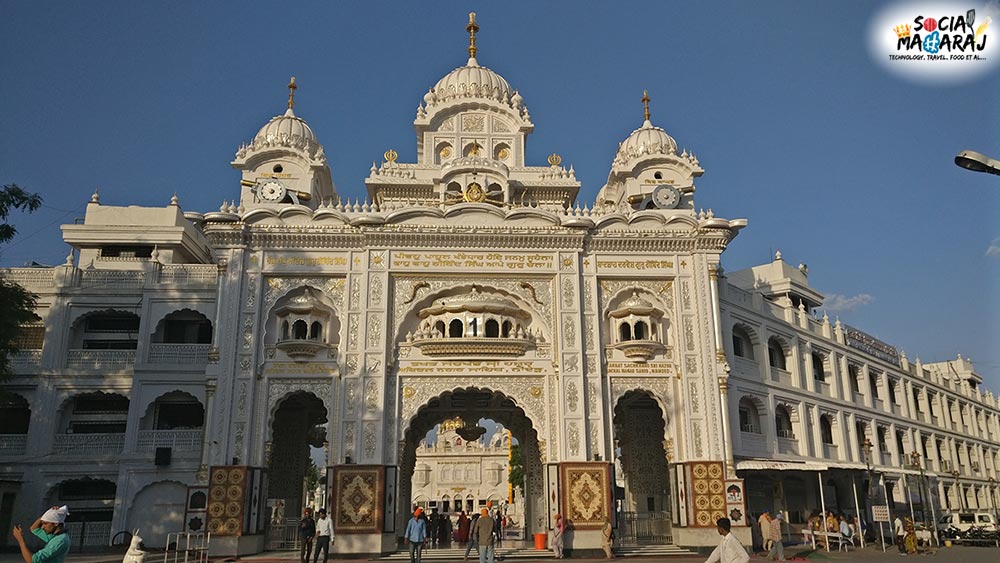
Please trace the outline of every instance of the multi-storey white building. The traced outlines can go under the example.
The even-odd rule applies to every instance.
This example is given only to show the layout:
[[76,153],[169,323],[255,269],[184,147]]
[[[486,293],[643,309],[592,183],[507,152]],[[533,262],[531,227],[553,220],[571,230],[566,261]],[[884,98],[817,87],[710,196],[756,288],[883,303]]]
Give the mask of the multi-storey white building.
[[[815,315],[824,298],[807,284],[806,270],[777,260],[744,272],[722,273],[720,256],[747,221],[722,219],[695,207],[696,180],[704,172],[697,158],[651,121],[650,111],[614,154],[607,183],[594,202],[577,202],[578,181],[554,153],[543,166],[525,162],[525,142],[534,128],[522,94],[476,59],[476,23],[470,20],[469,60],[430,86],[416,110],[417,162],[401,163],[391,148],[366,180],[367,200],[340,199],[318,135],[293,110],[294,81],[287,110],[262,126],[230,163],[239,173],[218,212],[184,212],[175,195],[163,208],[115,206],[93,194],[83,222],[62,227],[72,251],[61,267],[8,269],[2,274],[39,294],[38,323],[24,327],[23,347],[0,407],[0,513],[24,522],[51,503],[70,503],[77,543],[104,543],[122,531],[141,527],[149,544],[158,545],[170,530],[209,529],[216,553],[244,553],[262,549],[266,500],[284,500],[286,515],[297,514],[310,446],[326,448],[330,501],[341,554],[391,551],[413,502],[419,441],[435,424],[457,417],[472,425],[482,417],[502,422],[521,446],[526,474],[524,520],[529,534],[543,531],[558,511],[574,522],[568,545],[577,550],[597,549],[602,521],[613,519],[626,540],[712,545],[715,518],[726,515],[743,524],[748,509],[781,508],[798,521],[820,505],[846,512],[870,504],[864,482],[883,473],[896,506],[926,488],[935,507],[990,506],[997,478],[1000,410],[966,360],[924,365],[855,330]],[[905,462],[917,450],[927,479]],[[873,472],[862,454],[869,439]]]

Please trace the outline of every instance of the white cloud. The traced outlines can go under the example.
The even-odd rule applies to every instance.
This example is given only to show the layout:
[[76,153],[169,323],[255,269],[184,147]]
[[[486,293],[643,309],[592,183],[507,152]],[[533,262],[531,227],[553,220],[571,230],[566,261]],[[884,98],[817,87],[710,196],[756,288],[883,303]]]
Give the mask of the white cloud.
[[986,256],[1000,256],[1000,237],[992,240],[985,253]]
[[822,307],[827,310],[833,312],[848,311],[852,311],[861,306],[872,303],[875,299],[872,295],[863,293],[853,296],[847,296],[836,294],[827,295]]

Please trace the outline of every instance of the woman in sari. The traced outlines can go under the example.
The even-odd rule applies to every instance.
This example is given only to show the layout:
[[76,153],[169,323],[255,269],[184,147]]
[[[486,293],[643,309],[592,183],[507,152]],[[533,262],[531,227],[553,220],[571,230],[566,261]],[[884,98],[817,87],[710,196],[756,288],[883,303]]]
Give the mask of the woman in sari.
[[464,510],[460,512],[458,520],[457,538],[460,543],[464,543],[468,541],[469,536],[470,524],[469,520]]

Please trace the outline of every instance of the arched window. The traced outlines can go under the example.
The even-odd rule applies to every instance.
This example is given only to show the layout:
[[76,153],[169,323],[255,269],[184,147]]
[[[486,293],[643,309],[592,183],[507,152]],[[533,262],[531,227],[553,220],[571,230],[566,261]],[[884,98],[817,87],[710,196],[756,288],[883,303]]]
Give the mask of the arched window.
[[861,371],[859,367],[852,364],[848,366],[849,378],[852,391],[855,394],[860,394],[860,383]]
[[646,340],[648,337],[648,332],[646,323],[643,321],[639,321],[635,323],[634,334],[634,338],[637,340]]
[[632,340],[631,330],[631,326],[627,322],[623,322],[619,327],[620,333],[620,342],[628,341]]
[[281,331],[281,340],[289,340],[289,324],[287,320],[282,322]]
[[439,320],[435,324],[435,330],[441,337],[445,337],[446,335],[445,325],[444,322]]
[[463,323],[461,319],[453,319],[449,324],[449,337],[458,338],[464,336]]
[[297,340],[303,340],[307,339],[307,335],[308,329],[306,321],[300,319],[295,322],[292,327],[293,338]]
[[773,337],[768,339],[768,353],[769,365],[774,368],[786,370],[786,357],[784,351],[777,338]]
[[735,325],[732,329],[733,350],[736,356],[751,360],[754,360],[753,346],[749,335],[746,329],[739,325]]
[[512,327],[512,323],[509,321],[504,321],[502,325],[501,336],[504,338],[509,338],[511,335]]
[[825,382],[826,375],[825,374],[825,363],[823,358],[820,354],[813,352],[811,358],[814,374],[814,379],[818,381]]
[[820,429],[823,443],[827,445],[833,445],[834,443],[833,439],[832,424],[829,416],[824,414],[820,418]]
[[858,447],[860,452],[864,452],[864,443],[867,436],[867,424],[863,421],[856,421],[855,426],[855,430]]
[[739,406],[740,428],[740,432],[761,434],[759,413],[756,405],[753,400],[747,397],[740,398]]
[[794,439],[794,435],[792,427],[790,414],[786,406],[780,405],[775,408],[775,425],[778,437],[790,439]]
[[498,322],[494,319],[488,319],[485,324],[485,336],[491,338],[495,338],[499,337],[500,328]]
[[322,326],[320,322],[314,321],[311,326],[309,338],[312,340],[322,340]]

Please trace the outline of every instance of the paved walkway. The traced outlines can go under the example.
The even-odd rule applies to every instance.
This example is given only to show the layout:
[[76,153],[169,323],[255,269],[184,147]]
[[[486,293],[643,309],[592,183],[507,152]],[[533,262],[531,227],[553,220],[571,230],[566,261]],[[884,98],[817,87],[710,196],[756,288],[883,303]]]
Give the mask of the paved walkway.
[[[883,554],[880,549],[872,547],[844,552],[811,551],[800,546],[793,546],[786,549],[786,555],[793,561],[837,561],[892,562],[899,563],[907,561],[893,549]],[[933,560],[945,563],[995,563],[1000,560],[1000,549],[993,547],[953,547],[940,549],[910,558],[918,561]],[[259,554],[239,559],[248,563],[298,563],[298,551],[278,551]],[[114,553],[72,553],[67,558],[67,563],[122,563],[122,552]],[[654,558],[628,557],[628,561],[654,561],[674,563],[703,563],[706,557],[702,556],[693,557],[685,557]],[[0,563],[23,563],[18,554],[8,552],[0,554]],[[150,552],[144,563],[163,563],[163,552]],[[423,558],[424,563],[434,563],[433,550],[427,550]],[[751,562],[764,563],[769,560],[755,555]],[[574,561],[606,561],[602,559],[583,559],[573,558]],[[538,562],[547,563],[552,558],[539,558]],[[213,563],[222,563],[223,559],[213,559]],[[530,559],[519,559],[517,563],[524,563]],[[470,562],[477,562],[476,558],[470,558]]]

